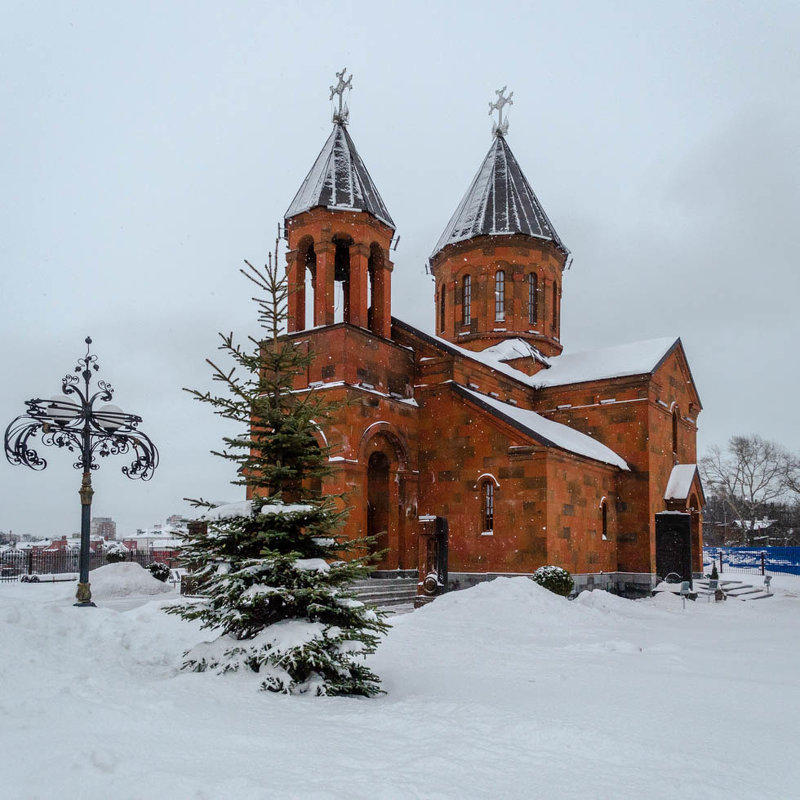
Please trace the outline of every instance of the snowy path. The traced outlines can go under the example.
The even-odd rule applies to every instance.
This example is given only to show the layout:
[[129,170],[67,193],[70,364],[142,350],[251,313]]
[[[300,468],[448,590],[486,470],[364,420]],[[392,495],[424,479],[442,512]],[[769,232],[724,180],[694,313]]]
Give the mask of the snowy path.
[[12,798],[191,798],[212,800],[270,798],[660,798],[795,797],[800,780],[797,745],[800,740],[800,636],[800,580],[778,577],[775,597],[758,603],[689,603],[685,612],[674,596],[633,603],[598,592],[568,603],[524,579],[503,580],[446,596],[420,611],[392,618],[394,627],[373,660],[388,695],[375,700],[290,698],[258,693],[250,678],[176,673],[181,651],[207,635],[159,610],[170,595],[122,612],[119,599],[98,601],[98,609],[74,609],[69,603],[72,585],[0,585],[0,742],[3,751],[0,796]]

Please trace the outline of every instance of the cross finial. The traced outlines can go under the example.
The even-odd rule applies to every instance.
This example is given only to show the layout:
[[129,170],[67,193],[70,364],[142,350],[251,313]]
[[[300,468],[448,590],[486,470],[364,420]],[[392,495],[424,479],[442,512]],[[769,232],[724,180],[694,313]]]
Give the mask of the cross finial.
[[338,94],[338,110],[335,109],[332,122],[346,125],[349,118],[349,109],[346,104],[343,104],[343,97],[345,90],[351,89],[352,75],[345,80],[346,67],[340,72],[335,73],[338,80],[337,86],[330,86],[330,95],[329,99],[333,100],[334,96]]
[[513,105],[513,91],[506,97],[503,96],[507,86],[504,86],[495,92],[498,97],[495,103],[489,102],[489,116],[495,109],[498,113],[498,119],[493,125],[492,133],[496,136],[505,136],[508,129],[508,119],[503,120],[503,108],[507,105]]

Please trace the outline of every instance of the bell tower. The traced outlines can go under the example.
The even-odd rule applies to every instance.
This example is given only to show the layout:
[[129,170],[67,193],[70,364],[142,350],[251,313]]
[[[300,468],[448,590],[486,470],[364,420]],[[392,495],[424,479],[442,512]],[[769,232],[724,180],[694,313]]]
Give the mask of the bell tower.
[[[477,173],[434,249],[429,262],[436,284],[436,334],[467,349],[480,350],[517,340],[513,346],[546,356],[558,355],[562,349],[560,341],[562,275],[569,258],[569,252],[559,238],[521,169],[506,140],[509,120],[503,118],[503,107],[513,104],[513,92],[507,96],[503,86],[489,112],[498,111],[498,118],[493,127],[493,142]],[[517,368],[536,371],[542,363],[533,359],[513,363]]]
[[330,87],[330,99],[338,103],[333,115],[333,130],[285,214],[285,222],[289,249],[287,253],[288,299],[288,332],[343,323],[366,329],[381,337],[389,338],[391,325],[391,274],[393,266],[389,258],[389,248],[395,229],[392,219],[348,132],[349,110],[344,101],[344,93],[351,88],[352,76],[345,78],[345,69],[337,74],[338,84]]

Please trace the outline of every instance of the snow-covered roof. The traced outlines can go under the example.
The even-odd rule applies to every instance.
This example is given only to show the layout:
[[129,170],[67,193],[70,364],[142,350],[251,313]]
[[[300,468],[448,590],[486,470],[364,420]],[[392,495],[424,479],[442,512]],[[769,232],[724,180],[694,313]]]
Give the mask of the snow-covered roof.
[[128,534],[120,538],[131,540],[140,539],[147,539],[168,538],[185,534],[187,529],[185,527],[165,526],[138,530],[134,533]]
[[696,464],[678,464],[673,467],[664,496],[664,500],[684,500],[688,499],[691,487],[698,470]]
[[531,385],[542,388],[619,377],[652,373],[680,340],[676,337],[665,337],[588,351],[565,353],[549,359],[550,368],[539,372],[528,380]]
[[529,375],[508,365],[495,355],[493,348],[487,348],[483,351],[473,351],[459,346],[434,334],[427,333],[392,316],[392,323],[405,329],[417,337],[430,342],[435,346],[441,349],[461,356],[492,368],[503,374],[524,384],[529,384],[532,379]]
[[435,247],[431,258],[448,245],[482,235],[503,235],[522,234],[552,241],[567,255],[569,251],[560,240],[503,136],[499,134],[494,140],[481,166]]
[[740,519],[733,520],[734,525],[742,529],[755,530],[765,530],[771,527],[778,520],[769,519],[766,517],[755,521]]
[[530,357],[543,364],[550,365],[550,360],[543,355],[538,349],[525,340],[518,338],[510,338],[504,340],[481,351],[481,355],[502,362],[523,358]]
[[619,467],[624,470],[629,469],[625,460],[611,449],[589,436],[560,423],[548,420],[535,412],[517,407],[478,393],[454,383],[457,390],[521,427],[538,441],[576,454]]
[[329,137],[285,214],[286,219],[319,206],[333,209],[368,212],[394,230],[395,226],[384,203],[355,146],[344,124],[336,123]]
[[676,336],[647,340],[589,351],[566,353],[544,359],[550,366],[531,376],[503,362],[510,359],[504,349],[506,342],[478,351],[468,350],[433,334],[429,334],[393,317],[393,322],[409,331],[419,338],[426,339],[438,347],[489,367],[532,388],[544,388],[598,380],[652,373],[680,341]]

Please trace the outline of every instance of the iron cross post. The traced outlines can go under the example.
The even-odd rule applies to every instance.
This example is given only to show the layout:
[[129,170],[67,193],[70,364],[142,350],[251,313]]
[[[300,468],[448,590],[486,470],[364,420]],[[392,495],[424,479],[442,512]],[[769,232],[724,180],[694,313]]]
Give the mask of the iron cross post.
[[[90,352],[91,338],[85,340],[87,347],[86,354],[79,359],[74,370],[62,379],[62,394],[48,399],[34,399],[26,401],[27,411],[12,421],[6,430],[4,440],[5,454],[10,463],[42,471],[48,464],[34,449],[32,440],[40,434],[42,444],[66,449],[79,455],[73,466],[83,472],[79,493],[81,501],[81,539],[78,586],[75,606],[93,606],[89,581],[91,503],[93,495],[91,472],[99,467],[95,457],[130,453],[135,457],[131,464],[122,468],[123,474],[132,479],[150,480],[160,458],[157,449],[148,437],[137,429],[142,417],[125,413],[117,406],[111,404],[114,389],[102,379],[97,382],[97,390],[93,392],[90,387],[93,372],[100,371],[96,355]],[[94,406],[99,402],[104,403],[98,409]]]
[[500,136],[505,136],[508,130],[508,119],[503,120],[503,108],[507,105],[513,105],[513,91],[506,97],[503,96],[508,86],[504,86],[495,92],[498,98],[494,103],[489,102],[489,116],[496,110],[498,113],[498,120],[493,125],[493,135]]
[[343,105],[343,97],[345,90],[352,89],[352,75],[348,77],[345,82],[344,78],[346,71],[346,66],[341,72],[335,73],[338,80],[337,86],[330,86],[330,95],[329,99],[333,100],[334,96],[338,96],[338,111],[334,111],[333,118],[333,123],[347,124],[349,116],[349,110],[346,104]]

